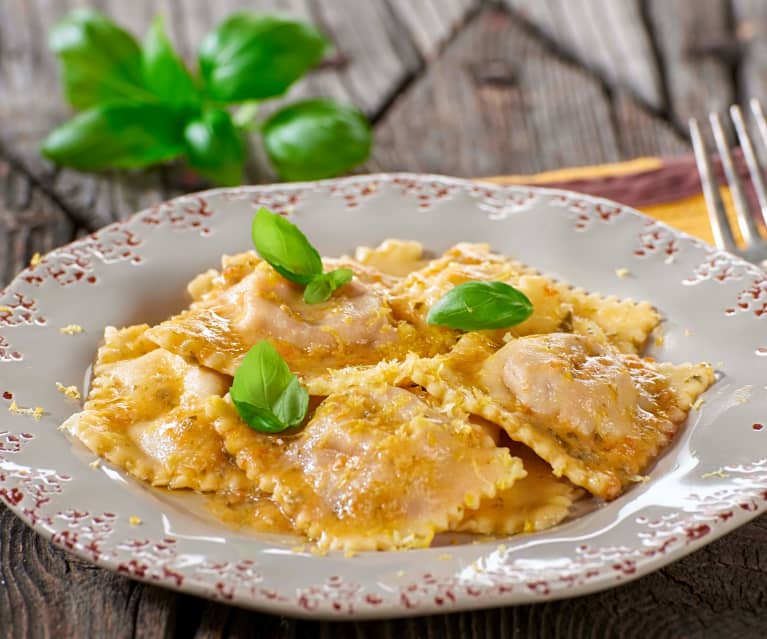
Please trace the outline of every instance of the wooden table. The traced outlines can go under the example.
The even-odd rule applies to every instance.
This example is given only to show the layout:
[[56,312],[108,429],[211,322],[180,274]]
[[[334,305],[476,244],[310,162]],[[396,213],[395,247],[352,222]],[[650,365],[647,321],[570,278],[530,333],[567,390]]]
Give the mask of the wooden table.
[[[297,88],[293,94],[328,94],[355,102],[365,110],[376,127],[376,148],[365,170],[408,170],[469,176],[533,172],[562,166],[608,162],[648,154],[687,153],[686,118],[752,95],[767,98],[767,3],[750,0],[510,0],[492,3],[479,0],[283,0],[242,1],[102,0],[98,5],[137,33],[143,33],[156,10],[166,13],[175,40],[188,60],[204,32],[237,8],[285,9],[313,21],[334,38],[338,53]],[[249,612],[135,582],[81,561],[44,541],[0,506],[0,634],[4,637],[234,637],[360,637],[685,636],[764,636],[767,613],[767,516],[661,571],[608,592],[560,602],[378,623],[339,624],[298,621]],[[109,222],[196,186],[174,167],[144,173],[88,175],[50,167],[35,152],[41,136],[68,115],[58,90],[57,68],[45,44],[48,29],[75,1],[0,0],[0,283],[6,282],[37,252],[44,252]],[[262,182],[272,177],[254,162],[249,179]]]

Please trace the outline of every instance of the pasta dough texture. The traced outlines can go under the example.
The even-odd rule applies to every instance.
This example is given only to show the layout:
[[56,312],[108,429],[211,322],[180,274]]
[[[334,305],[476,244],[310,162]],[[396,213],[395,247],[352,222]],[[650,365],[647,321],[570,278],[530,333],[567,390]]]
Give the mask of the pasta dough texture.
[[104,344],[99,351],[93,370],[93,382],[83,411],[71,417],[62,425],[93,451],[139,478],[157,486],[194,489],[201,491],[234,490],[247,488],[250,483],[225,450],[222,442],[204,411],[205,397],[226,392],[228,381],[219,374],[188,363],[181,357],[159,348],[145,337],[148,326],[141,325],[119,330],[107,327]]
[[211,411],[227,449],[261,490],[272,495],[274,500],[292,519],[295,527],[317,541],[321,547],[344,549],[386,549],[428,546],[436,532],[445,530],[461,519],[465,508],[477,508],[482,498],[494,496],[525,475],[520,459],[512,458],[507,449],[497,447],[484,432],[468,423],[465,415],[437,410],[407,390],[395,387],[379,387],[372,390],[356,388],[326,397],[310,420],[297,434],[276,437],[254,431],[242,422],[233,407],[223,400],[212,401]]
[[632,483],[672,438],[697,396],[713,382],[713,370],[705,364],[675,366],[624,354],[590,336],[556,333],[514,339],[501,347],[486,336],[475,333],[466,335],[450,353],[419,362],[412,378],[433,395],[500,425],[513,440],[527,445],[552,466],[557,476],[563,476],[597,496],[612,499]]
[[428,335],[422,338],[411,324],[394,318],[386,296],[385,276],[362,265],[341,260],[326,260],[326,269],[353,268],[356,277],[327,301],[319,304],[305,304],[301,287],[283,278],[267,263],[250,254],[245,254],[241,258],[227,261],[221,275],[211,271],[192,283],[191,288],[196,298],[189,309],[149,330],[147,337],[166,349],[219,372],[232,375],[249,348],[262,339],[268,339],[285,359],[293,370],[305,378],[312,378],[330,369],[352,364],[370,364],[384,359],[403,357],[409,352],[434,353],[445,349]]
[[[318,305],[303,302],[303,288],[285,279],[252,251],[222,258],[222,269],[203,272],[189,284],[190,307],[160,324],[107,329],[93,368],[93,380],[83,409],[62,425],[94,452],[148,484],[211,494],[213,512],[225,523],[256,532],[299,533],[324,550],[395,550],[430,546],[436,534],[454,532],[496,536],[538,532],[559,524],[571,516],[573,503],[587,494],[611,500],[641,479],[680,428],[696,400],[715,380],[708,364],[673,364],[640,357],[640,351],[661,317],[651,304],[588,293],[490,250],[487,245],[463,243],[430,260],[418,242],[389,240],[377,247],[357,249],[354,258],[324,259],[325,269],[350,268],[355,278]],[[227,394],[238,366],[250,347],[268,339],[310,393],[309,410],[302,424],[276,434],[257,431],[244,422]],[[465,333],[427,323],[428,310],[454,286],[473,280],[505,282],[523,292],[532,302],[533,314],[510,328]]]

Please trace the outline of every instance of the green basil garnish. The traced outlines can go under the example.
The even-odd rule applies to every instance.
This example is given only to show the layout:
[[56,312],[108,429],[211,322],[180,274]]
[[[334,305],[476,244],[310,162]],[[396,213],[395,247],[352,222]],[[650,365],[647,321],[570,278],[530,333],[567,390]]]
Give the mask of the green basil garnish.
[[240,133],[236,128],[229,113],[222,109],[210,109],[198,117],[188,122],[184,130],[185,152],[190,165],[219,184],[234,185],[241,183],[245,158],[245,145]]
[[50,33],[49,46],[60,58],[62,65],[62,79],[67,100],[77,109],[84,109],[103,104],[123,101],[138,102],[152,101],[153,97],[143,83],[141,47],[133,36],[96,11],[78,8],[57,24]]
[[369,156],[373,141],[373,137],[370,125],[362,112],[351,105],[340,104],[329,99],[315,98],[287,105],[270,116],[264,123],[262,129],[265,150],[273,164],[284,179],[293,181],[322,179],[344,172],[361,163]]
[[430,310],[427,319],[427,323],[468,331],[505,328],[521,323],[533,313],[532,303],[523,293],[506,283],[494,281],[470,281],[456,286],[445,294]]
[[93,170],[108,166],[123,168],[139,168],[159,162],[176,158],[184,152],[183,130],[179,125],[176,112],[166,105],[136,102],[115,102],[97,106],[80,113],[48,135],[42,147],[42,154],[58,163],[85,170]]
[[230,396],[241,418],[253,429],[261,432],[276,433],[301,423],[308,409],[309,395],[296,376],[291,373],[286,362],[268,341],[264,340],[254,345],[248,352],[236,371],[230,391]]
[[63,88],[68,101],[82,113],[50,133],[41,147],[44,155],[58,164],[85,170],[112,168],[141,168],[182,157],[199,173],[222,185],[242,183],[249,135],[258,132],[278,174],[284,179],[311,179],[336,175],[368,159],[373,134],[365,115],[356,108],[324,98],[304,100],[283,106],[266,119],[256,120],[259,103],[280,96],[312,68],[319,64],[331,43],[312,25],[289,17],[248,12],[233,14],[208,33],[198,50],[198,70],[188,69],[168,38],[162,17],[156,17],[141,46],[134,36],[97,11],[77,9],[55,25],[50,34],[50,47],[60,60]]
[[319,253],[297,227],[282,216],[273,213],[265,208],[260,208],[254,217],[252,225],[252,239],[257,252],[267,262],[281,275],[291,281],[304,286],[304,302],[311,304],[327,301],[334,291],[352,280],[353,273],[348,269],[340,269],[324,274],[322,261]]
[[144,42],[142,53],[142,65],[144,82],[147,88],[161,101],[167,104],[192,111],[199,110],[201,102],[199,94],[193,78],[181,59],[175,51],[165,32],[163,16],[157,16],[152,23]]
[[333,271],[316,276],[306,287],[304,293],[304,301],[309,304],[319,303],[328,299],[334,290],[350,282],[353,277],[353,272],[349,269],[338,269]]
[[199,49],[199,67],[204,93],[216,102],[238,103],[250,100],[260,100],[284,94],[290,85],[319,63],[329,45],[328,40],[311,25],[283,16],[245,12],[231,15],[206,36]]

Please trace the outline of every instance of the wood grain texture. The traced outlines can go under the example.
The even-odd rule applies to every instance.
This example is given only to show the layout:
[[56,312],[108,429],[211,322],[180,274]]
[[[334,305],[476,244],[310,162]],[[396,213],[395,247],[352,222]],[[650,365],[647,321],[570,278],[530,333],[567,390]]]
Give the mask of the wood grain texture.
[[691,152],[690,144],[677,127],[655,115],[641,105],[625,90],[619,90],[613,93],[612,104],[615,125],[617,129],[622,157],[628,158],[632,157],[657,155],[670,156]]
[[700,0],[693,3],[683,0],[649,0],[649,16],[660,55],[661,70],[664,74],[670,101],[670,110],[677,125],[685,128],[689,118],[705,116],[709,111],[722,111],[735,100],[735,89],[732,76],[733,46],[732,33],[729,16],[730,7],[726,0]]
[[463,176],[508,173],[530,173],[557,166],[615,161],[621,156],[615,128],[603,125],[611,119],[609,101],[600,83],[587,72],[551,55],[538,40],[507,13],[491,9],[475,17],[451,43],[417,83],[393,105],[379,125],[371,168],[440,172]]
[[[469,176],[527,172],[630,158],[637,155],[687,152],[680,122],[686,114],[709,108],[719,87],[728,101],[736,93],[735,78],[749,91],[764,95],[764,8],[755,0],[705,0],[698,16],[681,3],[646,0],[507,0],[511,14],[483,0],[254,0],[187,1],[101,0],[97,5],[139,35],[157,10],[165,13],[171,35],[190,64],[201,37],[219,20],[238,9],[284,10],[317,23],[332,39],[337,51],[329,62],[291,90],[287,98],[326,94],[360,104],[376,123],[377,146],[367,169],[431,171]],[[767,611],[767,517],[763,517],[674,565],[623,587],[586,597],[537,605],[384,622],[319,624],[255,613],[148,586],[96,568],[51,546],[0,506],[0,637],[194,637],[201,639],[240,637],[288,638],[487,639],[494,637],[763,637]],[[47,29],[73,6],[94,5],[86,0],[0,0],[0,287],[32,257],[110,221],[198,185],[179,166],[134,173],[114,172],[97,176],[55,169],[40,160],[35,150],[42,136],[70,113],[58,94],[58,71],[45,43]],[[732,30],[730,11],[736,18],[744,63],[732,74]],[[250,179],[267,180],[271,174],[259,162],[256,142]],[[699,58],[689,56],[689,43],[709,46]],[[698,72],[711,87],[698,87],[689,79]],[[664,83],[659,60],[670,67]]]
[[[347,0],[320,3],[307,0],[262,0],[258,2],[175,3],[168,0],[156,4],[146,1],[125,3],[118,0],[104,0],[99,7],[136,36],[142,38],[155,12],[167,14],[170,34],[192,67],[196,47],[209,29],[232,12],[245,7],[265,11],[282,11],[316,23],[334,43],[339,64],[324,66],[291,89],[286,99],[291,100],[312,95],[325,95],[355,103],[374,119],[422,65],[422,55],[431,55],[471,9],[472,3],[455,0],[446,12],[438,10],[436,1],[421,3],[417,12],[403,4],[390,6],[381,2],[368,4]],[[58,72],[54,58],[47,49],[46,38],[51,26],[79,3],[66,0],[51,3],[44,0],[3,0],[0,4],[0,122],[18,122],[18,126],[0,126],[0,141],[6,153],[21,163],[68,208],[93,229],[189,188],[181,171],[116,172],[89,176],[70,170],[55,171],[38,157],[37,148],[46,134],[71,114],[61,99],[49,99],[53,90],[58,97]],[[256,140],[252,143],[256,160],[250,164],[249,177],[253,182],[274,179]],[[435,23],[438,28],[427,37],[424,32],[418,34],[418,50],[405,22],[423,27],[423,9],[440,18]],[[263,110],[265,114],[286,101],[282,99]]]
[[505,0],[506,5],[533,24],[562,48],[584,64],[599,72],[613,85],[630,89],[646,103],[659,110],[664,106],[659,71],[655,64],[651,42],[643,28],[639,0],[514,0]]
[[741,61],[737,72],[739,84],[739,97],[741,102],[746,103],[750,97],[757,97],[763,100],[767,99],[767,4],[759,0],[733,0],[734,36],[740,47]]
[[101,570],[54,547],[32,532],[3,506],[0,515],[0,637],[11,639],[22,637],[42,637],[56,639],[63,637],[133,637],[139,635],[154,638],[170,636],[175,622],[176,596],[165,590],[142,585],[108,571]]
[[73,239],[76,227],[72,219],[33,182],[25,172],[0,157],[0,287],[27,264],[33,253],[44,253]]

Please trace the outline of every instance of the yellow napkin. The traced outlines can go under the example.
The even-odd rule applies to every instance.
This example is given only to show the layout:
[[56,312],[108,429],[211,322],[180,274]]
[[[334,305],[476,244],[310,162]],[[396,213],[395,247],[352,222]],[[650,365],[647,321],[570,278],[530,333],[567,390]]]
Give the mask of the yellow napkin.
[[[621,176],[629,180],[631,175],[659,169],[663,167],[663,160],[655,157],[643,157],[634,160],[612,164],[560,169],[532,175],[515,175],[490,177],[486,180],[501,184],[527,184],[544,186],[548,183],[573,181],[601,177],[616,177]],[[711,243],[713,238],[706,211],[706,206],[703,193],[676,200],[638,207],[641,211],[678,229]],[[724,186],[721,190],[723,200],[732,218],[732,203],[729,190]]]

